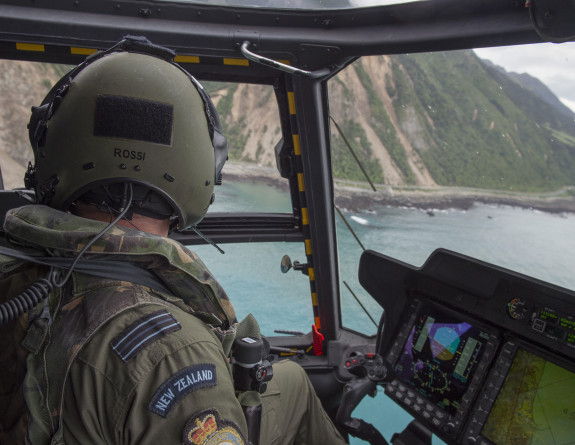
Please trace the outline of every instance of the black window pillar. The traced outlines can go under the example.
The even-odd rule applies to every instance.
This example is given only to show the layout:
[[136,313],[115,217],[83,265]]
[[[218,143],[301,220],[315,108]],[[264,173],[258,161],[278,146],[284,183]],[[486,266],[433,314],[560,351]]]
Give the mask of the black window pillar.
[[329,133],[329,116],[326,81],[300,76],[294,76],[293,82],[297,121],[297,128],[299,135],[305,185],[307,212],[309,216],[309,224],[315,280],[321,331],[326,340],[336,339],[340,325],[339,287],[338,276],[338,261],[334,207],[334,200]]

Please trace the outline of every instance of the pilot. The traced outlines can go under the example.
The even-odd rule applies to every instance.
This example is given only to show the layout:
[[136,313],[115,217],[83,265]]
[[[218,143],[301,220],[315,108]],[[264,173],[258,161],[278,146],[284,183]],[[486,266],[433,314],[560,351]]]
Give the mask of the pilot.
[[[4,228],[14,246],[26,247],[26,252],[65,261],[69,270],[37,266],[38,280],[52,291],[46,299],[28,313],[29,327],[22,344],[28,353],[24,392],[29,414],[28,441],[33,444],[101,444],[105,443],[160,444],[248,444],[247,421],[234,387],[230,350],[237,333],[260,336],[253,320],[238,325],[231,301],[197,255],[167,236],[172,226],[184,229],[197,225],[214,199],[213,191],[228,152],[213,104],[198,82],[172,61],[174,53],[140,38],[127,38],[112,48],[90,58],[57,83],[40,107],[35,107],[28,127],[36,161],[26,174],[27,187],[34,187],[39,203],[9,211]],[[292,361],[283,361],[273,364],[273,376],[262,396],[260,444],[340,444],[346,443],[324,411],[303,369]],[[256,407],[260,402],[257,393],[251,403]],[[153,277],[142,283],[144,274]]]

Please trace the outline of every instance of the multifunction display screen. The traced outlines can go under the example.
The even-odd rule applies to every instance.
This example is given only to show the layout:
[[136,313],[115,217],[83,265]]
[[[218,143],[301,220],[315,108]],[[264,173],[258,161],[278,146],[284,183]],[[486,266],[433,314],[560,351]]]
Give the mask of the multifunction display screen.
[[531,445],[539,444],[556,445],[575,444],[575,373],[561,367],[543,358],[523,349],[519,349],[483,428],[482,435],[498,445],[514,444]]
[[411,331],[395,366],[396,377],[420,395],[452,415],[456,414],[486,347],[490,334],[469,324],[429,306],[425,305],[420,308]]

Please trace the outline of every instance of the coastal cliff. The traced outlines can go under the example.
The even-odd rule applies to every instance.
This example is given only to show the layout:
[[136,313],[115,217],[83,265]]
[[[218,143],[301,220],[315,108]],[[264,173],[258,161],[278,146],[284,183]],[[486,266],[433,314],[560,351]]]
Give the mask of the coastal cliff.
[[[347,198],[350,194],[383,204],[412,206],[451,205],[461,207],[474,200],[488,199],[492,202],[545,206],[552,201],[552,208],[569,210],[575,197],[571,186],[575,185],[575,114],[561,103],[542,82],[525,74],[510,73],[478,58],[473,51],[455,51],[447,53],[383,56],[362,58],[329,81],[333,168],[337,198],[344,207],[350,207],[354,200]],[[240,85],[206,82],[205,87],[218,107],[224,131],[230,142],[230,160],[246,163],[255,168],[243,169],[254,178],[267,177],[258,168],[275,168],[274,148],[281,136],[272,86]],[[0,60],[0,98],[3,102],[0,123],[0,163],[5,188],[20,187],[27,163],[32,159],[26,126],[31,106],[38,104],[67,68],[57,65]],[[375,194],[366,192],[365,179],[337,127],[351,144],[378,190]],[[225,167],[224,175],[237,176],[232,167]]]

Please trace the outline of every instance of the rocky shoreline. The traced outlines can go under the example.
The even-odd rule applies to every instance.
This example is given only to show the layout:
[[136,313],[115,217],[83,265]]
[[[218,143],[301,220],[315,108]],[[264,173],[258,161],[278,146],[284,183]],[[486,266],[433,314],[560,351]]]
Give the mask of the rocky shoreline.
[[415,192],[405,191],[393,192],[393,195],[374,191],[372,196],[361,190],[347,190],[336,189],[336,204],[343,208],[357,211],[361,209],[371,208],[375,205],[414,208],[428,211],[453,209],[468,210],[478,203],[482,204],[508,206],[532,209],[552,213],[575,213],[575,197],[557,197],[543,198],[483,194],[476,192],[443,191],[439,193],[432,191],[419,191]]
[[[537,210],[550,213],[575,213],[575,196],[566,194],[553,194],[509,193],[485,190],[442,187],[419,188],[415,189],[386,186],[375,186],[380,188],[376,191],[367,188],[345,184],[341,185],[335,184],[335,202],[338,207],[357,212],[371,209],[377,206],[384,206],[414,208],[428,211],[452,209],[468,210],[478,203],[492,205],[510,206]],[[253,164],[230,162],[224,170],[224,180],[240,180],[268,184],[287,191],[288,185],[286,181],[281,179],[274,168],[268,167],[260,167]]]

